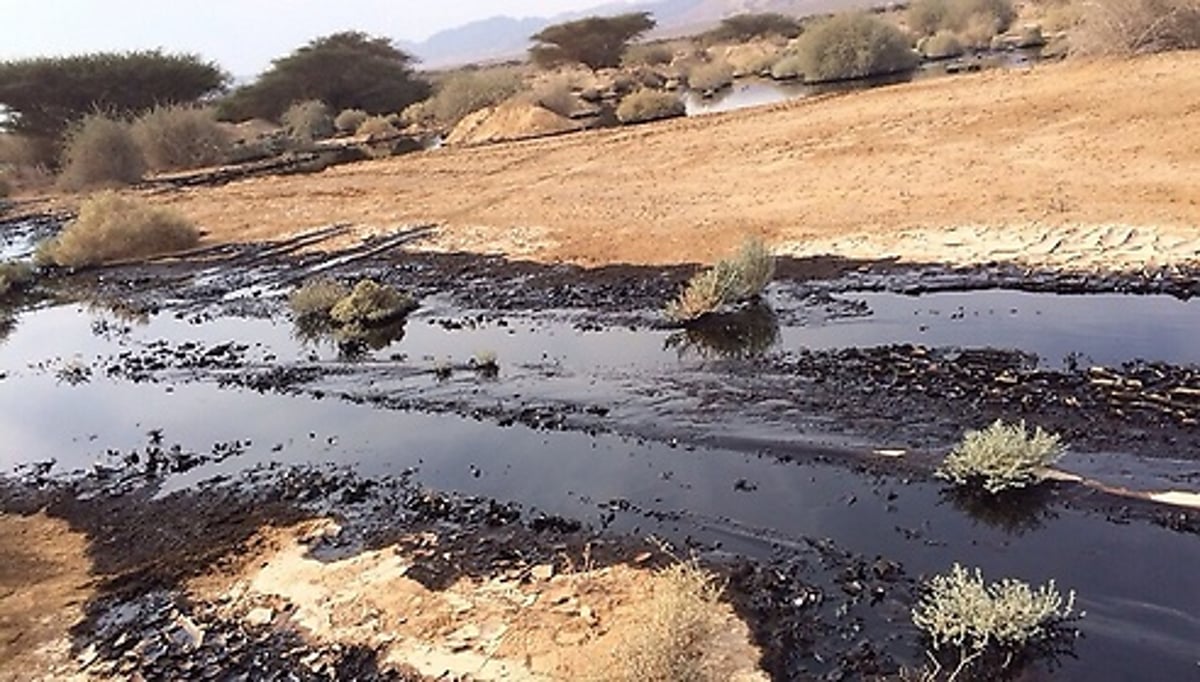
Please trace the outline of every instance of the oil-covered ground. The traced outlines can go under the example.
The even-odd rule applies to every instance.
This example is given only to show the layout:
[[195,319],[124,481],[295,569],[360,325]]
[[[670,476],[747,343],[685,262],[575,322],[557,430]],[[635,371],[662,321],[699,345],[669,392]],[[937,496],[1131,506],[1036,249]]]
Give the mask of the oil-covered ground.
[[[692,269],[546,266],[468,255],[406,253],[415,231],[335,254],[302,253],[307,241],[213,249],[187,259],[54,275],[6,304],[0,351],[0,512],[86,546],[86,579],[59,590],[61,613],[0,617],[5,654],[39,662],[52,678],[70,674],[158,679],[423,679],[431,668],[398,664],[393,641],[362,636],[340,643],[310,636],[301,612],[205,591],[216,575],[240,575],[266,543],[264,531],[332,519],[338,530],[306,538],[308,555],[328,565],[434,534],[439,550],[416,555],[406,573],[428,590],[444,589],[464,576],[486,582],[544,567],[655,565],[692,553],[728,579],[726,597],[762,655],[759,665],[774,679],[847,679],[894,675],[927,662],[909,615],[921,578],[960,562],[1000,576],[1074,589],[1082,614],[1058,651],[1036,652],[1010,672],[1038,679],[1190,679],[1200,668],[1200,595],[1192,568],[1200,561],[1200,513],[1155,494],[1200,488],[1200,310],[1195,272],[1094,276],[816,259],[783,261],[763,301],[683,330],[666,324],[659,311]],[[1060,467],[1084,483],[1051,483],[999,502],[956,493],[932,476],[937,462],[964,434],[997,419],[1022,420],[1061,434],[1070,447]],[[294,286],[318,274],[349,281],[368,276],[413,294],[421,306],[404,321],[347,344],[293,324],[285,296]],[[9,535],[0,593],[10,607],[68,570],[23,535]],[[19,256],[26,234],[53,231],[48,221],[5,225],[5,249]],[[29,639],[47,620],[61,622],[67,643]],[[493,679],[486,663],[459,679]]]

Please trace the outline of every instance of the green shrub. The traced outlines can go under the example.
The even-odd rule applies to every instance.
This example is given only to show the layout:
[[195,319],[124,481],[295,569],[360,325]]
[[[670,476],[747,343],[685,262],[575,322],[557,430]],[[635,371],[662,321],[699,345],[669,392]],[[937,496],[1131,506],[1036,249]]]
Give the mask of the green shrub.
[[232,148],[231,137],[225,128],[217,122],[211,110],[182,105],[158,107],[144,114],[133,122],[131,133],[149,168],[156,171],[189,169],[226,163]]
[[58,181],[62,189],[70,191],[128,185],[140,181],[146,169],[145,162],[132,134],[129,124],[98,114],[91,114],[69,130],[63,149],[62,168]]
[[487,107],[496,105],[510,98],[525,88],[522,70],[510,67],[496,67],[484,69],[460,71],[450,75],[438,84],[436,93],[430,101],[427,113],[437,124],[448,128],[452,127],[469,114]]
[[531,61],[540,67],[547,68],[570,63],[580,63],[594,70],[619,66],[630,42],[657,25],[649,12],[634,12],[619,15],[602,17],[594,16],[548,26],[530,37],[535,44],[529,51]]
[[677,94],[647,89],[641,89],[626,96],[622,99],[616,111],[616,116],[621,123],[628,124],[639,123],[681,116],[686,113],[685,105]]
[[999,667],[1004,668],[1015,654],[1026,648],[1056,638],[1055,626],[1070,618],[1074,604],[1075,592],[1069,592],[1065,599],[1052,582],[1035,589],[1026,583],[1010,579],[986,586],[979,570],[969,572],[956,563],[949,574],[935,576],[925,584],[925,594],[912,612],[913,623],[928,637],[933,649],[939,652],[949,649],[958,657],[958,671],[965,671],[990,653],[1004,654]]
[[744,244],[735,257],[723,260],[693,277],[679,296],[666,307],[665,313],[669,319],[678,322],[688,322],[714,312],[726,305],[741,302],[759,296],[773,278],[775,270],[775,260],[763,243],[757,240],[750,240]]
[[[61,57],[46,57],[0,62],[0,105],[16,114],[0,126],[44,143],[59,141],[71,126],[98,110],[125,117],[162,105],[191,103],[222,90],[228,78],[215,64],[204,62],[195,55],[165,54],[160,51],[140,51],[121,53],[100,53]],[[56,148],[47,158],[51,159],[58,153]]]
[[189,221],[177,213],[108,191],[96,194],[83,202],[78,216],[66,226],[62,233],[39,246],[37,257],[40,263],[74,267],[152,256],[186,249],[195,246],[199,239],[199,233]]
[[733,82],[734,75],[732,67],[725,60],[715,60],[710,62],[699,64],[690,69],[687,75],[688,85],[694,90],[701,92],[715,92],[730,86]]
[[373,114],[398,111],[429,96],[430,84],[415,75],[412,68],[413,57],[395,46],[389,38],[371,36],[360,32],[341,32],[315,39],[286,56],[274,60],[270,68],[251,84],[239,88],[219,103],[220,117],[224,120],[240,121],[255,118],[277,120],[290,103],[308,100],[320,100],[337,112],[347,109],[361,109]]
[[23,289],[32,284],[35,278],[34,269],[26,263],[15,261],[0,262],[0,297],[6,296],[10,292]]
[[710,31],[703,37],[710,42],[723,43],[742,43],[757,39],[776,37],[794,38],[802,34],[803,28],[799,19],[791,16],[770,12],[766,13],[746,13],[724,18],[718,27]]
[[340,112],[334,120],[334,125],[338,132],[345,133],[355,133],[360,127],[370,116],[366,111],[359,109],[347,109]]
[[1179,50],[1200,49],[1200,0],[1094,0],[1084,5],[1080,26],[1072,34],[1072,51],[1077,54],[1090,55],[1118,55],[1122,56]]
[[294,103],[285,110],[280,121],[290,137],[303,142],[310,142],[330,137],[334,131],[333,121],[330,115],[328,107],[322,102],[315,100],[309,100]]
[[947,456],[937,471],[937,475],[957,485],[977,486],[992,494],[1011,489],[1022,488],[1042,480],[1045,470],[1060,458],[1064,450],[1059,437],[1045,432],[1038,426],[1032,434],[1027,431],[1025,423],[1008,425],[998,420],[984,430],[968,432],[962,443]]
[[961,56],[966,50],[959,39],[954,33],[947,31],[941,31],[934,35],[922,39],[918,46],[919,51],[928,59],[946,59]]
[[816,24],[800,36],[772,71],[776,78],[802,77],[809,82],[818,82],[849,79],[908,71],[915,67],[919,59],[910,46],[906,35],[889,22],[874,15],[860,12],[848,12],[831,17]]

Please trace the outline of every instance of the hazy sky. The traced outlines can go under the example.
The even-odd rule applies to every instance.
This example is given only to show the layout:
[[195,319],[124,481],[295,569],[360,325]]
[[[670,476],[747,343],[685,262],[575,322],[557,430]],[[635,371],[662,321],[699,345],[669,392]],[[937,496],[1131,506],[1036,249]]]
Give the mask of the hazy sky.
[[119,0],[0,0],[0,59],[97,51],[161,48],[199,54],[238,76],[252,76],[263,70],[271,59],[287,53],[314,37],[351,28],[396,39],[420,40],[437,31],[473,20],[503,14],[517,17],[542,16],[604,4],[599,0]]

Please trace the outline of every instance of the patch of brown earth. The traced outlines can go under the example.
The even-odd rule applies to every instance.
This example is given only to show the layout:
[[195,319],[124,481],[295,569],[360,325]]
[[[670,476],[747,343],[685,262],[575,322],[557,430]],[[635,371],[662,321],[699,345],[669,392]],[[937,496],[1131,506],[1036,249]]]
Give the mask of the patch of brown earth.
[[265,178],[156,195],[153,200],[183,210],[218,242],[274,239],[322,225],[350,221],[361,235],[392,232],[402,225],[432,221],[443,227],[426,248],[506,253],[516,257],[587,264],[709,262],[735,249],[746,235],[759,235],[789,254],[818,252],[956,262],[1000,260],[1083,268],[1138,268],[1148,264],[1195,262],[1200,256],[1200,139],[1193,132],[1200,128],[1200,54],[1192,51],[1120,61],[1071,62],[937,79],[726,114],[483,147],[445,149],[333,168],[314,175]]
[[511,100],[494,107],[490,107],[473,113],[464,118],[446,138],[445,143],[452,146],[477,145],[481,144],[520,140],[580,130],[582,126],[568,118],[531,103],[519,100]]
[[[431,589],[409,574],[418,561],[443,552],[434,533],[417,534],[380,549],[326,562],[311,555],[308,542],[332,530],[329,522],[315,521],[288,529],[264,531],[263,551],[239,573],[194,579],[189,589],[194,597],[224,604],[225,616],[245,619],[249,624],[294,626],[322,643],[360,644],[381,650],[381,661],[413,668],[428,677],[482,680],[549,680],[612,679],[613,649],[647,617],[643,605],[665,586],[658,573],[635,565],[583,566],[559,574],[549,565],[518,569],[492,577],[461,577],[444,589]],[[723,602],[713,613],[719,624],[718,633],[705,643],[708,659],[721,680],[766,680],[757,665],[761,654],[750,642],[749,630]]]
[[91,565],[87,557],[88,542],[85,536],[72,530],[66,522],[40,514],[28,516],[0,514],[0,680],[24,681],[46,679],[65,679],[69,676],[65,667],[70,663],[70,629],[82,620],[84,604],[94,595]]

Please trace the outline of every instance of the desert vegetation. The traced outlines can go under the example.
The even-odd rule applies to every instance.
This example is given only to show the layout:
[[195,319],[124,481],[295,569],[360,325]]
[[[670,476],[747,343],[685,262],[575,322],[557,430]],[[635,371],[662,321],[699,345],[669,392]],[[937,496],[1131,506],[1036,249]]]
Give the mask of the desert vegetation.
[[575,63],[582,64],[592,69],[613,68],[620,65],[622,57],[633,40],[656,27],[656,22],[648,12],[637,12],[608,17],[591,17],[549,26],[530,37],[536,43],[529,51],[531,61],[538,66],[546,68]]
[[67,133],[63,147],[61,162],[62,169],[58,179],[59,188],[69,191],[117,187],[138,182],[146,171],[146,164],[141,150],[137,144],[130,125],[126,121],[96,113],[87,116],[75,124]]
[[908,7],[907,21],[911,29],[923,36],[932,36],[942,32],[954,34],[961,42],[973,47],[987,47],[994,36],[1007,30],[1017,15],[1010,0],[917,0]]
[[320,100],[307,100],[294,103],[287,108],[281,116],[281,122],[289,137],[300,142],[310,142],[330,137],[334,131],[334,122],[328,106]]
[[353,354],[365,347],[380,348],[403,335],[403,319],[417,306],[413,299],[391,287],[369,279],[361,279],[352,288],[327,277],[308,281],[289,295],[289,302],[298,337],[313,341],[330,335],[348,354]]
[[157,50],[121,53],[97,53],[77,56],[15,60],[0,63],[0,104],[15,114],[4,124],[7,129],[37,143],[44,155],[40,161],[51,164],[58,149],[57,141],[70,127],[99,111],[121,118],[137,115],[156,107],[190,103],[221,92],[229,78],[220,68],[193,55],[169,54]]
[[406,112],[406,118],[429,121],[440,127],[451,128],[469,114],[500,103],[523,91],[525,87],[524,73],[520,68],[501,66],[487,68],[459,70],[441,79],[432,98],[418,105],[415,110]]
[[1058,634],[1056,627],[1071,617],[1075,595],[1071,591],[1064,597],[1052,581],[1036,589],[1025,583],[1011,578],[987,585],[979,570],[969,571],[956,563],[948,574],[935,576],[926,583],[923,596],[913,611],[913,621],[928,639],[935,655],[950,656],[955,667],[948,679],[958,679],[960,675],[978,668],[994,671],[1008,667],[1017,655],[1027,649],[1054,639]]
[[32,284],[35,278],[35,270],[25,262],[11,261],[0,262],[0,299],[12,292],[21,290]]
[[799,36],[803,30],[803,24],[798,18],[778,13],[764,12],[766,13],[745,13],[727,17],[718,26],[700,37],[708,43],[743,43],[758,39],[784,38],[789,39]]
[[66,225],[63,232],[40,245],[37,255],[38,262],[50,265],[76,267],[101,264],[121,260],[160,255],[182,250],[195,246],[199,239],[199,232],[187,219],[171,210],[155,207],[142,200],[126,197],[110,190],[91,196],[82,203],[77,217]]
[[955,33],[943,30],[935,34],[921,39],[918,43],[918,51],[925,57],[929,59],[946,59],[961,56],[966,51],[962,42]]
[[220,164],[227,160],[232,146],[230,135],[216,120],[212,110],[188,105],[158,106],[140,116],[133,122],[131,131],[133,138],[149,169],[153,171],[180,170]]
[[682,293],[666,307],[665,314],[671,320],[682,323],[690,322],[717,311],[724,306],[749,300],[761,295],[775,274],[775,259],[763,243],[757,240],[748,240],[733,258],[723,260],[690,279]]
[[734,71],[731,65],[722,59],[714,59],[714,60],[696,65],[688,71],[687,76],[688,85],[694,90],[704,93],[713,93],[730,86],[734,78]]
[[1111,55],[1126,56],[1176,50],[1200,49],[1200,0],[1091,0],[1083,5],[1079,24],[1072,40],[1073,51],[1085,55]]
[[620,682],[672,682],[683,680],[698,682],[725,682],[730,674],[712,654],[724,625],[718,609],[724,588],[716,578],[693,562],[680,562],[658,572],[651,580],[651,595],[640,607],[641,616],[635,629],[626,634],[612,653],[604,679]]
[[962,442],[945,459],[937,472],[938,476],[960,486],[977,487],[991,494],[1032,485],[1042,480],[1046,469],[1055,463],[1064,451],[1060,438],[1037,427],[1030,433],[1023,421],[1017,424],[1007,424],[997,420],[986,429],[968,432]]
[[412,56],[396,47],[390,39],[370,36],[360,32],[342,32],[316,39],[288,55],[273,61],[271,67],[252,83],[237,89],[220,102],[219,113],[224,120],[243,120],[253,118],[278,120],[288,106],[295,102],[319,100],[336,112],[348,109],[360,109],[372,114],[385,114],[399,111],[427,97],[430,91],[429,83],[414,74]]
[[619,121],[625,124],[642,123],[685,115],[685,106],[681,98],[674,93],[660,91],[647,88],[643,88],[623,97],[616,111],[616,115]]
[[355,133],[359,128],[371,115],[367,112],[360,109],[345,109],[338,114],[334,120],[334,126],[339,133]]
[[865,77],[909,71],[917,65],[918,57],[911,47],[907,36],[893,24],[875,15],[861,12],[849,12],[834,16],[814,24],[800,36],[772,69],[772,76],[782,79],[800,78],[808,82],[821,82]]

